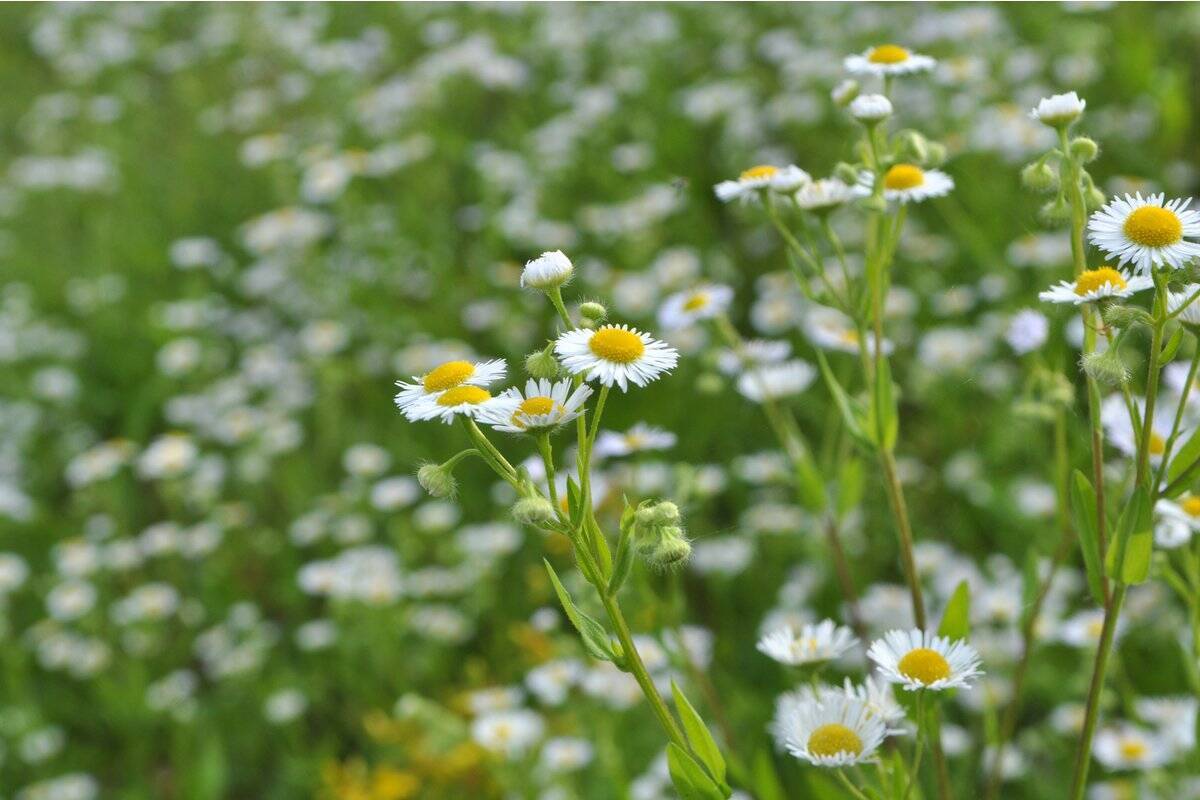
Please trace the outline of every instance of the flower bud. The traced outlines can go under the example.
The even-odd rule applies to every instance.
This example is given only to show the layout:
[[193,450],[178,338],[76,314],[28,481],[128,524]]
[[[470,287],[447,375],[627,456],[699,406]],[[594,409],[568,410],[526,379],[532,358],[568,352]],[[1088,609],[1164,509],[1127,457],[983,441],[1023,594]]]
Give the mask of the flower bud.
[[544,527],[555,519],[555,513],[553,505],[546,498],[536,495],[531,495],[519,499],[511,508],[511,513],[514,519],[519,523],[536,527]]
[[929,142],[920,132],[912,130],[907,130],[899,133],[899,156],[917,164],[926,164],[929,157]]
[[887,209],[887,204],[884,198],[873,195],[870,195],[859,200],[858,204],[864,211],[885,213]]
[[1103,385],[1112,386],[1120,386],[1129,380],[1129,372],[1117,353],[1113,350],[1107,350],[1101,353],[1090,353],[1083,356],[1080,361],[1081,368],[1090,378]]
[[664,569],[680,564],[690,556],[692,549],[685,536],[681,527],[675,526],[660,526],[638,531],[640,535],[635,541],[635,552],[645,560],[648,566],[659,569]]
[[854,186],[859,181],[859,169],[852,165],[844,162],[840,162],[835,166],[833,174],[835,178],[850,186]]
[[457,483],[451,471],[441,465],[429,463],[420,467],[417,474],[418,481],[428,494],[436,498],[451,498],[457,493]]
[[927,156],[925,166],[931,168],[939,167],[945,163],[947,156],[947,151],[945,145],[939,142],[933,141],[926,141]]
[[1102,207],[1106,201],[1106,196],[1104,192],[1091,184],[1084,193],[1085,206],[1089,211],[1093,211]]
[[831,92],[831,97],[835,104],[840,107],[845,107],[858,96],[860,89],[859,84],[850,78],[839,83]]
[[553,343],[544,350],[532,353],[525,358],[525,370],[532,378],[539,379],[554,380],[559,374],[561,366],[553,354]]
[[1070,141],[1069,146],[1069,150],[1071,158],[1081,163],[1089,163],[1095,159],[1098,155],[1099,148],[1097,143],[1088,137],[1080,136]]
[[1106,324],[1114,328],[1123,329],[1139,324],[1150,325],[1153,321],[1149,314],[1144,310],[1138,307],[1125,305],[1118,303],[1111,303],[1103,312],[1103,317]]
[[520,281],[522,287],[544,290],[549,290],[557,288],[570,281],[574,272],[573,264],[565,254],[560,251],[549,251],[526,263],[521,276]]
[[1038,193],[1046,194],[1057,191],[1059,187],[1059,181],[1057,173],[1044,161],[1036,161],[1023,168],[1021,175],[1022,184],[1026,189]]
[[858,121],[870,127],[890,117],[893,112],[893,106],[886,96],[877,94],[858,95],[849,105],[850,114]]
[[607,310],[601,303],[590,301],[580,305],[579,312],[582,318],[597,323],[603,322],[607,317]]
[[1047,227],[1060,227],[1069,221],[1071,212],[1070,207],[1066,202],[1064,198],[1060,195],[1054,200],[1048,202],[1042,206],[1038,213],[1039,221]]

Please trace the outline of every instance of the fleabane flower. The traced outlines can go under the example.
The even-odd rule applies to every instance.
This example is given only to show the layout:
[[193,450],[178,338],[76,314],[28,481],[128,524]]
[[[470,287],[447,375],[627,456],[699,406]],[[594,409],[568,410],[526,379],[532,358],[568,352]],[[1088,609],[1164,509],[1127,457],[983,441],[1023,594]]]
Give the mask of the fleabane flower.
[[861,763],[870,759],[888,733],[884,720],[870,709],[866,701],[835,691],[816,692],[786,707],[777,724],[779,734],[791,754],[817,766],[838,767]]
[[932,70],[936,65],[936,61],[931,57],[915,53],[901,46],[893,44],[881,44],[856,55],[847,56],[844,60],[844,67],[850,73],[859,75],[890,76],[910,74]]
[[748,369],[737,379],[737,391],[752,402],[762,402],[799,394],[809,387],[816,376],[816,370],[811,364],[801,359],[793,359],[783,362],[757,365]]
[[855,188],[836,178],[824,178],[812,182],[802,187],[795,195],[795,200],[798,206],[804,210],[819,214],[830,211],[854,199],[857,195]]
[[595,330],[577,329],[562,333],[555,343],[555,350],[567,371],[609,387],[616,385],[623,391],[627,391],[629,383],[643,387],[675,367],[678,361],[678,352],[669,345],[626,325],[605,325]]
[[1188,208],[1191,198],[1167,201],[1162,193],[1144,198],[1139,193],[1114,199],[1093,214],[1088,221],[1089,242],[1118,260],[1118,267],[1129,262],[1148,275],[1154,267],[1180,267],[1200,255],[1200,244],[1185,238],[1200,236],[1200,212]]
[[521,287],[542,290],[558,288],[569,282],[573,275],[574,269],[573,264],[567,256],[560,251],[550,251],[542,253],[539,257],[528,261],[525,265],[520,278]]
[[858,121],[867,124],[877,123],[891,116],[893,112],[893,105],[886,96],[879,94],[866,94],[857,96],[849,105],[849,113]]
[[743,171],[736,180],[729,180],[718,183],[714,188],[717,198],[723,202],[729,202],[736,199],[751,199],[757,197],[759,191],[768,190],[789,195],[800,189],[811,181],[809,174],[798,167],[791,165],[781,168],[769,165],[758,165]]
[[789,625],[770,632],[761,638],[757,644],[758,650],[779,663],[795,666],[832,660],[838,658],[858,641],[851,630],[830,620],[825,620],[816,625],[806,624],[798,631]]
[[1200,531],[1200,497],[1190,494],[1175,501],[1164,498],[1157,501],[1155,510],[1158,520],[1155,526],[1155,541],[1160,547],[1175,548],[1188,543],[1196,531]]
[[981,674],[979,654],[964,640],[956,641],[917,629],[890,631],[871,645],[867,655],[879,668],[881,676],[890,682],[900,684],[907,690],[927,689],[936,691],[952,688],[969,688],[969,681]]
[[1163,765],[1174,757],[1175,753],[1172,747],[1160,736],[1151,731],[1126,723],[1100,730],[1096,735],[1093,745],[1093,756],[1109,770],[1141,770],[1150,769]]
[[442,363],[422,376],[412,376],[413,383],[395,382],[400,389],[393,400],[401,412],[411,421],[431,418],[426,415],[430,402],[448,390],[464,387],[484,387],[504,377],[507,365],[501,358],[483,362],[474,362],[463,360],[455,360]]
[[1128,297],[1153,286],[1153,278],[1144,275],[1132,276],[1126,272],[1106,266],[1102,266],[1095,269],[1087,270],[1079,274],[1074,281],[1063,281],[1042,292],[1038,296],[1043,302],[1066,303],[1077,305],[1107,299]]
[[[907,163],[897,163],[890,167],[882,176],[884,198],[888,201],[901,203],[920,202],[930,198],[948,195],[954,188],[954,181],[949,175],[939,170],[926,170],[916,165]],[[859,189],[859,194],[869,194],[873,191],[875,176],[869,172],[863,174]]]
[[534,434],[547,432],[575,419],[586,401],[592,395],[592,388],[582,384],[572,392],[572,380],[563,380],[552,382],[546,379],[529,379],[523,392],[514,386],[499,396],[512,402],[511,411],[507,404],[494,404],[480,413],[479,419],[500,431],[512,433],[527,433]]
[[1074,90],[1068,93],[1054,95],[1050,97],[1041,99],[1036,107],[1030,111],[1030,117],[1050,127],[1059,127],[1073,122],[1081,116],[1086,106],[1086,101],[1078,97]]
[[[860,334],[849,317],[836,309],[825,306],[815,306],[804,316],[803,327],[805,334],[814,345],[824,350],[853,353],[858,353],[860,346]],[[869,353],[874,355],[875,341],[873,332],[867,332],[866,346]],[[885,339],[883,345],[883,352],[890,355],[893,349],[892,343]]]
[[699,287],[670,295],[663,302],[658,312],[658,323],[664,330],[677,330],[688,326],[698,321],[715,317],[727,310],[733,298],[733,291],[729,286],[714,284]]
[[449,425],[455,417],[462,416],[474,419],[485,417],[510,415],[517,406],[518,401],[508,396],[494,396],[485,388],[472,385],[461,385],[446,390],[440,393],[422,398],[413,407],[410,413],[406,414],[410,420],[431,420],[438,419]]

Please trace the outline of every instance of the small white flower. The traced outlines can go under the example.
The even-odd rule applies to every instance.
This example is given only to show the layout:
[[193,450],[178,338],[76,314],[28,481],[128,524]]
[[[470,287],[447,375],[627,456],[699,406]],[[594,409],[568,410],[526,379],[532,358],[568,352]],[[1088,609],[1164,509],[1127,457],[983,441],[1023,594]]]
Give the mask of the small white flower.
[[[954,181],[950,176],[939,170],[925,170],[915,164],[897,163],[890,167],[882,176],[885,201],[902,203],[921,202],[927,199],[947,195],[954,189]],[[859,195],[868,195],[872,193],[875,179],[872,173],[864,172],[858,190]]]
[[932,70],[937,62],[931,57],[915,53],[903,47],[893,44],[882,44],[867,50],[860,54],[850,56],[844,59],[844,68],[852,74],[881,76],[891,76],[909,74]]
[[832,620],[825,620],[816,625],[805,625],[798,631],[790,625],[773,631],[762,637],[757,644],[757,649],[777,662],[793,666],[836,659],[858,642],[850,628],[836,625]]
[[1026,309],[1017,313],[1011,320],[1005,334],[1005,339],[1013,350],[1018,354],[1025,354],[1040,348],[1047,340],[1049,328],[1049,323],[1046,317],[1038,311],[1031,309]]
[[471,726],[472,737],[477,744],[490,751],[498,753],[512,760],[522,757],[542,737],[544,726],[542,718],[534,712],[522,709],[517,709],[487,713],[475,719]]
[[1040,293],[1038,298],[1044,302],[1059,303],[1067,303],[1075,305],[1107,299],[1128,297],[1135,293],[1153,287],[1153,279],[1145,275],[1131,276],[1126,272],[1105,266],[1082,272],[1074,281],[1063,281]]
[[436,401],[439,395],[449,390],[464,387],[484,387],[503,378],[506,371],[506,365],[502,358],[484,362],[472,362],[464,360],[456,360],[444,362],[422,376],[413,376],[413,384],[399,381],[395,384],[401,389],[394,399],[400,411],[411,421],[429,418],[426,414],[431,399]]
[[1193,284],[1185,287],[1182,292],[1170,292],[1168,296],[1168,306],[1170,313],[1174,314],[1178,313],[1177,319],[1184,324],[1194,326],[1200,326],[1200,299],[1193,299],[1200,290],[1200,285]]
[[909,691],[920,689],[941,690],[949,688],[968,688],[971,679],[981,675],[979,655],[966,641],[955,641],[916,629],[890,631],[872,644],[867,654],[878,666],[883,677],[890,682],[901,684]]
[[[812,343],[823,350],[852,353],[858,353],[860,344],[859,333],[850,318],[839,310],[825,306],[815,306],[806,313],[803,323],[804,332]],[[867,349],[870,354],[874,354],[875,341],[873,332],[867,332]],[[890,354],[893,349],[891,342],[884,339],[884,354]]]
[[799,394],[809,387],[816,376],[816,370],[806,361],[799,359],[793,359],[786,362],[756,366],[743,373],[738,379],[737,388],[740,394],[756,403]]
[[1191,199],[1174,199],[1167,202],[1164,194],[1151,195],[1144,199],[1140,193],[1114,199],[1091,215],[1088,224],[1089,242],[1118,260],[1118,266],[1131,262],[1141,272],[1149,274],[1154,267],[1180,267],[1200,255],[1200,243],[1189,241],[1185,237],[1200,237],[1200,212],[1188,208]]
[[566,369],[573,374],[584,374],[586,380],[595,380],[608,387],[616,385],[626,392],[630,383],[643,387],[675,367],[678,361],[678,351],[645,333],[624,325],[605,325],[595,330],[577,329],[563,333],[555,343],[555,350]]
[[1109,770],[1141,770],[1154,768],[1162,765],[1172,758],[1173,750],[1166,741],[1155,734],[1127,723],[1101,730],[1096,734],[1093,746],[1093,756]]
[[1190,494],[1175,501],[1164,498],[1158,501],[1155,506],[1158,522],[1155,527],[1155,541],[1160,547],[1175,548],[1188,543],[1196,531],[1200,531],[1200,497]]
[[642,423],[637,423],[623,434],[612,431],[603,431],[598,435],[593,450],[593,455],[597,458],[617,457],[643,451],[669,449],[677,443],[677,437],[674,433]]
[[855,188],[836,178],[825,178],[811,182],[800,189],[795,196],[796,203],[802,209],[816,213],[829,211],[854,199],[857,195]]
[[1031,117],[1051,127],[1058,127],[1075,121],[1081,116],[1086,106],[1086,101],[1078,97],[1076,92],[1072,91],[1065,94],[1054,95],[1048,98],[1042,98],[1036,107],[1029,112]]
[[782,168],[769,165],[759,165],[743,171],[736,180],[723,181],[714,187],[715,194],[723,203],[738,199],[752,199],[758,196],[758,191],[767,190],[785,194],[794,193],[810,182],[811,178],[807,172],[793,165]]
[[724,349],[718,353],[717,366],[724,373],[728,375],[736,374],[745,369],[766,364],[777,363],[787,358],[791,353],[791,342],[776,340],[753,339],[744,341],[739,349]]
[[673,294],[665,299],[658,312],[659,326],[668,331],[677,330],[693,324],[698,321],[715,317],[725,312],[733,300],[733,290],[726,285],[712,284]]
[[551,381],[544,379],[529,379],[523,393],[514,387],[507,390],[499,396],[515,402],[511,410],[508,405],[494,405],[481,412],[477,418],[499,430],[512,433],[538,433],[556,428],[575,419],[593,390],[588,385],[581,385],[572,392],[573,383],[569,380]]
[[544,290],[560,287],[570,281],[573,275],[574,269],[572,262],[563,252],[555,250],[542,253],[539,257],[526,262],[520,278],[520,283],[522,287]]
[[838,767],[864,762],[870,759],[885,737],[887,732],[883,719],[872,711],[864,701],[831,689],[817,693],[781,709],[782,715],[777,724],[782,739],[791,754],[817,766]]
[[849,105],[850,114],[857,120],[866,123],[877,123],[891,116],[893,112],[892,102],[886,96],[879,94],[866,94],[857,96]]

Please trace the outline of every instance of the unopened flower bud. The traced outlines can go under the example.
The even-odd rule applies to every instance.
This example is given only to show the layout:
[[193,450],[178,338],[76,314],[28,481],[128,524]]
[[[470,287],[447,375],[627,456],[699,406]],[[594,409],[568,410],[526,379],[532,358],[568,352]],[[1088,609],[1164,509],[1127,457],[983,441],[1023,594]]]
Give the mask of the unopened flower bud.
[[579,308],[579,312],[582,318],[597,323],[603,322],[607,317],[607,310],[602,304],[592,301],[581,303]]
[[1072,158],[1081,163],[1090,163],[1098,156],[1099,148],[1097,143],[1088,137],[1080,136],[1070,141],[1069,146],[1069,151]]
[[457,483],[451,471],[438,464],[429,463],[420,467],[417,474],[418,481],[428,494],[436,498],[451,498],[457,493]]
[[839,162],[835,167],[833,173],[835,178],[847,185],[853,186],[858,182],[859,176],[859,170],[852,165],[844,162]]
[[1055,199],[1044,204],[1038,212],[1038,216],[1041,223],[1048,227],[1059,227],[1069,221],[1071,212],[1070,207],[1061,195]]
[[520,499],[512,506],[511,513],[514,519],[520,523],[536,527],[542,527],[554,520],[555,516],[554,508],[550,501],[538,495],[531,495]]
[[1112,386],[1120,386],[1130,379],[1128,370],[1114,350],[1107,350],[1101,353],[1089,353],[1082,357],[1080,363],[1082,369],[1090,378],[1103,385]]
[[835,104],[841,107],[845,107],[858,96],[860,89],[859,84],[850,78],[839,83],[831,92],[831,96]]
[[692,549],[680,526],[658,526],[638,531],[639,535],[635,542],[635,550],[646,562],[649,566],[660,569],[665,569],[681,563],[689,557]]
[[571,280],[574,270],[572,263],[566,255],[560,251],[549,251],[526,263],[521,276],[520,281],[522,287],[546,290],[558,288]]
[[1031,191],[1044,194],[1057,191],[1059,184],[1058,174],[1044,161],[1036,161],[1024,167],[1021,173],[1021,178],[1023,186]]
[[947,151],[945,145],[936,141],[927,141],[926,144],[927,155],[925,161],[925,166],[931,168],[939,167],[945,163],[947,156]]
[[909,161],[919,164],[926,164],[929,157],[929,141],[920,133],[913,130],[906,130],[899,135],[900,155]]
[[887,204],[884,198],[874,195],[870,195],[859,200],[858,204],[864,211],[884,213],[887,208]]
[[869,127],[890,117],[893,112],[893,106],[886,96],[878,94],[858,95],[849,105],[850,114],[858,121]]
[[1139,324],[1151,325],[1153,321],[1147,312],[1139,307],[1125,305],[1118,303],[1111,303],[1103,312],[1103,317],[1106,324],[1114,328],[1123,329]]
[[1104,192],[1091,184],[1084,193],[1085,206],[1089,211],[1093,211],[1102,207],[1105,203],[1107,198]]
[[525,370],[532,378],[539,379],[554,380],[559,374],[561,366],[553,354],[553,345],[551,344],[544,350],[529,354],[525,360]]

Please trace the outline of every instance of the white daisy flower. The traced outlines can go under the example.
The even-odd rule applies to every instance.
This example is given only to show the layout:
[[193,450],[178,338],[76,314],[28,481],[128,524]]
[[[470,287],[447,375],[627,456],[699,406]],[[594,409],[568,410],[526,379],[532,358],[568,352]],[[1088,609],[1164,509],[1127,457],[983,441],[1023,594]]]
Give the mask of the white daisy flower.
[[728,375],[736,374],[747,368],[781,362],[791,354],[791,345],[789,341],[760,339],[744,340],[739,349],[724,349],[719,352],[717,358],[718,369]]
[[816,376],[816,370],[806,361],[799,359],[793,359],[782,363],[760,365],[749,369],[740,376],[737,383],[737,390],[746,398],[756,402],[781,398],[801,393],[812,383]]
[[[884,189],[883,195],[886,201],[903,203],[921,202],[927,199],[946,195],[954,189],[954,181],[950,176],[939,170],[925,170],[915,164],[897,163],[890,167],[882,177]],[[873,190],[875,176],[872,173],[863,172],[858,194],[869,195]]]
[[1030,113],[1031,117],[1050,127],[1058,127],[1073,122],[1081,116],[1086,106],[1086,101],[1078,97],[1076,92],[1072,91],[1068,93],[1055,95],[1048,98],[1042,98],[1034,109]]
[[909,74],[932,70],[937,63],[933,58],[912,52],[906,48],[893,44],[882,44],[865,51],[861,54],[849,56],[844,59],[844,67],[849,73],[861,75],[890,76]]
[[448,425],[457,417],[462,416],[473,418],[511,416],[517,407],[520,400],[506,395],[494,396],[486,389],[472,385],[459,385],[434,395],[423,396],[405,412],[410,421],[422,421],[439,419]]
[[760,190],[769,190],[786,194],[794,193],[810,182],[811,178],[807,172],[793,165],[782,168],[769,165],[758,165],[743,171],[736,180],[723,181],[714,187],[715,194],[723,203],[738,199],[751,199],[757,197]]
[[812,182],[801,188],[794,196],[797,204],[802,209],[816,213],[827,212],[852,200],[858,196],[855,188],[836,178],[824,178]]
[[887,730],[883,719],[872,711],[864,701],[833,690],[816,693],[782,710],[784,714],[777,724],[785,745],[791,754],[817,766],[841,767],[869,760],[886,736]]
[[1155,726],[1159,736],[1166,740],[1179,754],[1186,754],[1195,747],[1197,720],[1200,709],[1200,700],[1193,696],[1181,695],[1138,698],[1135,702],[1135,709],[1140,719]]
[[584,374],[587,380],[595,380],[608,387],[615,385],[626,392],[630,383],[643,387],[677,365],[678,353],[674,348],[636,329],[623,325],[605,325],[595,330],[577,329],[563,333],[555,343],[555,350],[566,369],[573,374]]
[[486,386],[505,377],[506,365],[502,358],[484,362],[472,362],[464,360],[446,361],[422,376],[413,376],[414,383],[396,382],[400,389],[394,400],[399,409],[410,421],[428,418],[413,416],[420,409],[425,410],[429,400],[450,389],[462,386]]
[[1155,529],[1155,543],[1166,548],[1176,548],[1188,543],[1196,531],[1200,531],[1200,497],[1189,494],[1174,501],[1164,498],[1156,502],[1155,509],[1158,519]]
[[969,680],[981,675],[979,655],[966,641],[955,641],[916,629],[890,631],[872,644],[867,654],[878,666],[883,677],[890,682],[901,684],[909,691],[920,689],[941,690],[949,688],[969,688]]
[[849,112],[857,120],[864,123],[877,123],[891,116],[893,112],[893,106],[891,102],[886,96],[879,94],[867,94],[857,96],[849,105]]
[[[1134,430],[1124,398],[1119,394],[1112,394],[1103,401],[1101,409],[1101,421],[1104,428],[1106,440],[1125,455],[1131,458],[1136,457],[1138,444],[1138,432]],[[1173,409],[1164,408],[1160,405],[1155,414],[1148,444],[1150,463],[1156,465],[1160,463],[1165,452],[1166,442],[1170,435],[1173,422]],[[1145,409],[1143,398],[1135,398],[1134,403],[1138,410],[1139,417],[1144,419]],[[1186,441],[1190,436],[1186,423],[1178,434],[1179,441]]]
[[762,637],[757,644],[757,650],[780,663],[794,666],[837,659],[858,641],[850,629],[827,619],[816,625],[805,625],[798,631],[790,625],[775,630]]
[[637,423],[623,434],[612,431],[600,431],[593,449],[593,455],[598,458],[617,457],[643,451],[669,449],[677,443],[677,435],[669,431],[642,423]]
[[542,290],[557,288],[569,282],[573,275],[574,268],[572,262],[563,252],[555,250],[542,253],[539,257],[526,262],[520,278],[520,286]]
[[665,299],[658,312],[658,324],[665,330],[677,330],[688,326],[698,321],[715,317],[725,312],[733,300],[733,290],[728,286],[716,284],[698,286],[693,289],[673,294]]
[[1131,262],[1146,275],[1155,267],[1180,267],[1200,255],[1200,243],[1189,241],[1184,237],[1200,237],[1200,212],[1187,208],[1192,199],[1176,199],[1166,202],[1164,194],[1151,195],[1144,199],[1140,193],[1114,199],[1091,215],[1088,224],[1089,242],[1118,260],[1118,266]]
[[515,387],[507,389],[500,397],[514,401],[515,407],[510,411],[507,406],[493,405],[479,414],[479,419],[497,429],[508,433],[537,433],[556,428],[575,419],[586,401],[592,395],[592,388],[582,384],[572,392],[573,382],[565,379],[555,382],[544,379],[529,379],[523,393]]
[[[838,310],[824,306],[816,306],[808,311],[803,322],[804,331],[809,340],[816,346],[824,350],[852,353],[859,353],[859,333],[848,316]],[[868,352],[874,354],[875,339],[873,332],[868,332],[867,341]],[[885,339],[883,346],[885,354],[890,354],[893,349],[892,343]]]
[[1038,294],[1040,301],[1055,303],[1069,303],[1075,305],[1107,299],[1128,297],[1137,292],[1153,287],[1153,279],[1146,275],[1131,276],[1129,273],[1106,266],[1102,266],[1098,268],[1084,271],[1073,281],[1063,281]]
[[1093,746],[1093,756],[1109,770],[1140,770],[1151,769],[1162,765],[1170,760],[1174,754],[1173,748],[1160,737],[1152,732],[1127,723],[1101,730],[1096,734]]
[[902,734],[907,732],[900,726],[906,718],[907,712],[897,701],[891,683],[868,675],[861,686],[852,684],[849,678],[845,679],[844,690],[847,695],[864,702],[871,714],[883,720],[888,727],[888,735]]
[[490,712],[477,717],[471,724],[471,735],[475,742],[489,751],[503,755],[512,760],[520,759],[541,739],[544,731],[544,721],[537,713],[523,709]]

